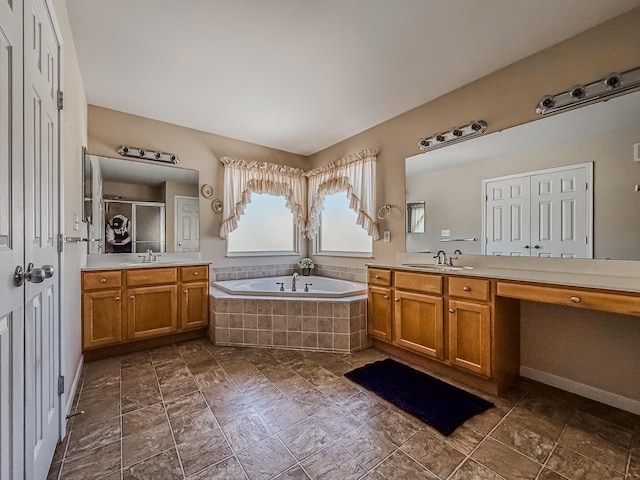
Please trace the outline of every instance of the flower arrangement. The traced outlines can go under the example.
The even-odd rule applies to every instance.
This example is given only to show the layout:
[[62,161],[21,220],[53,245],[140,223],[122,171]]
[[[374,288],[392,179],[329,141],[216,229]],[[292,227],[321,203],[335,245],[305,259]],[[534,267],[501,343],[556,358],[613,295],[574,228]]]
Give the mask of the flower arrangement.
[[308,257],[307,257],[300,259],[298,263],[299,267],[305,269],[311,269],[315,267],[315,265],[312,259]]

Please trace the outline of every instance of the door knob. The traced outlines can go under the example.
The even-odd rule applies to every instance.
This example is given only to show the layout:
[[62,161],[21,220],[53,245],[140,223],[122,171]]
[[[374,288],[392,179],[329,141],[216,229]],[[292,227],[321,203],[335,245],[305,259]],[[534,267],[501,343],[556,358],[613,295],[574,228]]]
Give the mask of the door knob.
[[[22,266],[17,266],[14,272],[14,285],[18,287],[22,286],[25,280],[26,280],[32,283],[39,283],[43,282],[45,278],[47,278],[44,268],[34,268],[32,263],[29,263],[28,267],[26,272],[24,272]],[[53,267],[51,267],[51,276],[53,273]]]
[[54,275],[55,271],[53,266],[51,265],[43,265],[42,268],[45,274],[45,278],[50,278]]
[[533,248],[535,249],[539,249],[542,247],[539,245],[534,245]]
[[531,247],[529,245],[525,245],[521,248],[528,249]]

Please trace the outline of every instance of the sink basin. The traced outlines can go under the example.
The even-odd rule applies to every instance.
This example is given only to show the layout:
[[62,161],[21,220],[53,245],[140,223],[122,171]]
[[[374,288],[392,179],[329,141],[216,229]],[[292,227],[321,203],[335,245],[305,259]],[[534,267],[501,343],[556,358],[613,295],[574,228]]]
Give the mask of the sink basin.
[[456,271],[463,270],[464,267],[448,266],[428,264],[404,264],[404,266],[423,269],[433,271]]

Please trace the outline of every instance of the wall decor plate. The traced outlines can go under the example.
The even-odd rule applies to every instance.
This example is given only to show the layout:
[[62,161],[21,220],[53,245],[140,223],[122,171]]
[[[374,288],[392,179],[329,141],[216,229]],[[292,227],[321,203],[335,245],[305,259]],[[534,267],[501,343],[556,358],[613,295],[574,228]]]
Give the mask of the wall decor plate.
[[221,200],[217,199],[213,200],[213,201],[211,205],[212,209],[215,213],[222,213],[223,209],[223,204]]
[[213,187],[210,185],[206,184],[202,186],[201,190],[202,196],[208,199],[213,197],[215,191]]

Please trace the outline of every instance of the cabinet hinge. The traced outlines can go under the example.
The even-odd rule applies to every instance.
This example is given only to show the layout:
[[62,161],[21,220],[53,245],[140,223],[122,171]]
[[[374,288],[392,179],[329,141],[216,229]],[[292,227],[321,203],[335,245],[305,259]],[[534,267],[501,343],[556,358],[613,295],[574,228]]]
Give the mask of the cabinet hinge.
[[64,104],[64,98],[63,91],[58,91],[57,94],[57,106],[58,110],[63,110]]
[[58,379],[58,395],[62,395],[64,393],[65,377],[63,376],[59,376]]
[[64,244],[64,236],[62,233],[58,233],[60,234],[57,234],[57,252],[59,253],[63,252]]

